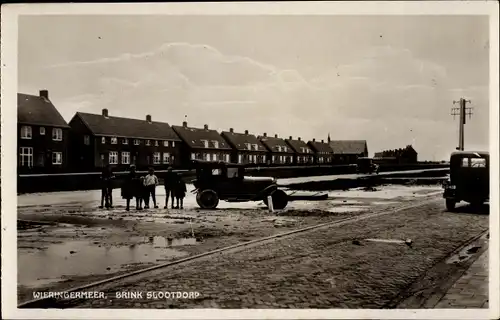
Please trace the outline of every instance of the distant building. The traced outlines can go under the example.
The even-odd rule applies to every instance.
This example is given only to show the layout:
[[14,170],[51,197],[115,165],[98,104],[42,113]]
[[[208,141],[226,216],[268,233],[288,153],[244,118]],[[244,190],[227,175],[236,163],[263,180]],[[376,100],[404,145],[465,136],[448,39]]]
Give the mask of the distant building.
[[204,125],[204,129],[188,127],[187,122],[183,122],[183,126],[171,126],[183,142],[181,154],[182,154],[182,163],[186,164],[193,160],[218,161],[223,161],[230,162],[231,152],[232,154],[232,148],[216,130],[209,129],[208,125]]
[[375,153],[375,158],[391,159],[395,162],[400,163],[418,163],[418,154],[414,148],[410,145],[408,145],[404,148],[395,149],[391,150],[387,150],[380,152]]
[[242,133],[235,133],[233,128],[230,128],[230,130],[221,132],[221,135],[228,143],[233,149],[231,158],[231,162],[235,163],[244,164],[265,164],[266,162],[267,149],[255,135],[251,134],[246,130]]
[[18,152],[18,173],[51,173],[64,171],[68,166],[68,143],[69,127],[67,123],[50,100],[48,90],[40,90],[39,96],[18,93],[17,97],[18,109],[18,134],[17,138]]
[[258,136],[258,138],[267,149],[268,151],[268,164],[285,165],[289,165],[293,164],[294,151],[285,141],[283,138],[279,138],[277,134],[273,137],[268,137],[266,132],[262,136]]
[[366,140],[331,140],[329,144],[333,151],[334,157],[334,163],[341,164],[354,164],[357,162],[357,158],[362,157],[368,157],[368,151],[367,144]]
[[151,115],[147,115],[144,120],[110,116],[107,109],[103,109],[101,115],[88,113],[77,112],[70,122],[71,132],[71,147],[74,165],[80,169],[98,170],[104,166],[109,164],[117,170],[126,170],[134,163],[138,169],[146,169],[151,166],[160,169],[164,169],[169,166],[177,166],[180,162],[180,140],[168,123],[153,121]]
[[291,135],[289,138],[284,141],[292,148],[295,153],[294,164],[313,164],[314,160],[314,151],[308,146],[306,142],[299,137],[294,140]]
[[315,157],[315,164],[331,164],[333,160],[333,151],[329,145],[329,144],[324,142],[324,140],[318,141],[315,139],[312,140],[307,143],[309,147],[313,150]]

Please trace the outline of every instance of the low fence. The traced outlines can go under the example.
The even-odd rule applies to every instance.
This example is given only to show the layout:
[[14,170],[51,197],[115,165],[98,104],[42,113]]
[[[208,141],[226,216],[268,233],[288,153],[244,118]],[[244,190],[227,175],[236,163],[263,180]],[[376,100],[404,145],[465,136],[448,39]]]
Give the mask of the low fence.
[[[100,189],[101,185],[100,172],[91,172],[89,173],[69,173],[47,174],[22,174],[18,176],[17,183],[17,190],[18,194],[25,193],[51,192],[60,191],[94,190]],[[356,167],[353,165],[338,165],[336,166],[276,167],[255,167],[246,169],[247,175],[256,176],[268,176],[278,178],[288,178],[312,176],[331,175],[352,174],[356,172]],[[442,168],[447,166],[440,164],[415,164],[411,165],[388,165],[379,167],[381,172],[388,171],[402,171],[424,169]],[[185,181],[191,181],[195,176],[194,170],[173,170],[182,176]],[[118,188],[122,185],[127,172],[115,172],[116,179],[113,182],[113,187]],[[163,176],[166,171],[160,170],[155,172],[160,179],[160,183],[163,183]],[[146,174],[146,171],[138,171],[139,174]]]

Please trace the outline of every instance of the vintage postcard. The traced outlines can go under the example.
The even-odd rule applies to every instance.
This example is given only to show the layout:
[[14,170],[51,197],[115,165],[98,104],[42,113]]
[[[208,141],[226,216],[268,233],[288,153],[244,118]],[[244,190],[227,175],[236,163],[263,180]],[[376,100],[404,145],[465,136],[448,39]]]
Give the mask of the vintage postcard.
[[498,156],[498,3],[492,1],[350,2],[63,4],[18,4],[1,6],[1,100],[2,316],[11,319],[79,318],[120,319],[307,319],[359,318],[494,319],[499,317]]

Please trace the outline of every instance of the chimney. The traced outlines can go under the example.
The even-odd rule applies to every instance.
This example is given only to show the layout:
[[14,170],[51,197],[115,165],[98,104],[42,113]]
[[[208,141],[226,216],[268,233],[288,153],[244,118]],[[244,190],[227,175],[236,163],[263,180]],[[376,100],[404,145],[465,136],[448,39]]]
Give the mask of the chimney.
[[103,110],[102,108],[102,115],[106,118],[110,117],[109,116],[108,113],[108,109],[104,108]]
[[205,131],[206,130],[208,130],[208,125],[206,123],[204,126]]
[[151,115],[146,115],[146,120],[148,123],[152,123],[152,119]]
[[298,141],[301,141],[301,137],[298,137]]
[[48,100],[49,100],[48,90],[40,90],[39,92],[39,96]]
[[315,142],[315,138],[313,138],[312,141]]
[[278,134],[275,134],[275,138],[278,138]]
[[324,143],[324,140],[321,140],[321,143]]
[[289,135],[289,140],[293,140],[291,135],[290,137]]
[[267,133],[263,133],[263,136],[266,137],[267,137]]
[[185,120],[182,124],[183,127],[187,127],[187,123]]
[[249,131],[248,133],[248,130],[245,130],[245,135],[248,135]]
[[234,129],[232,128],[230,128],[229,131],[230,133],[234,133]]

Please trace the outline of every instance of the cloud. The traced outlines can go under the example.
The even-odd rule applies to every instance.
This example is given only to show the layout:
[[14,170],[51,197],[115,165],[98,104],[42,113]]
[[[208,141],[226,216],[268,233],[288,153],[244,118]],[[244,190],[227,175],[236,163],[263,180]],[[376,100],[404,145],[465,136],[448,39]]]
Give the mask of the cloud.
[[[312,78],[307,78],[297,70],[280,68],[245,57],[227,55],[208,45],[181,43],[168,43],[151,52],[128,54],[94,60],[57,64],[41,69],[21,72],[21,87],[45,87],[50,90],[53,100],[67,120],[77,111],[98,112],[105,107],[114,115],[141,118],[150,113],[156,119],[174,124],[182,122],[187,113],[190,124],[200,126],[207,123],[212,127],[226,130],[231,127],[241,131],[246,129],[259,134],[265,132],[282,136],[300,136],[304,139],[325,139],[329,132],[334,139],[368,139],[370,152],[414,143],[424,158],[437,157],[443,158],[455,141],[454,122],[450,115],[451,100],[468,95],[478,104],[487,106],[487,88],[481,87],[460,88],[450,84],[447,70],[439,64],[416,58],[408,49],[386,46],[369,48],[363,58],[325,70],[323,74]],[[471,133],[469,141],[478,145],[488,133],[477,134],[486,121],[484,109],[469,126]],[[28,73],[30,81],[25,80]]]

